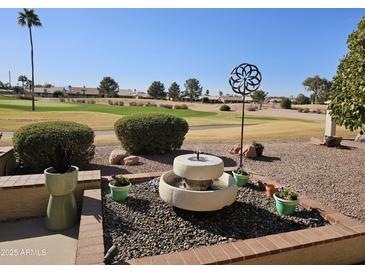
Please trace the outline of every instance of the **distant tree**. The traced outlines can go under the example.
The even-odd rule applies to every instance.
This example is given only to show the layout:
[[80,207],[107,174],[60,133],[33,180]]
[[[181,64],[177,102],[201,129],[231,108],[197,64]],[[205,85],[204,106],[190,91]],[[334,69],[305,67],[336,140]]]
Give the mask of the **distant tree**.
[[4,83],[0,81],[0,88],[3,89],[9,89],[9,83]]
[[285,97],[283,97],[280,102],[280,104],[281,108],[286,109],[291,109],[291,100],[289,98]]
[[299,94],[298,94],[295,100],[295,103],[300,105],[305,104],[309,104],[311,103],[311,99],[303,94],[301,93]]
[[261,106],[259,108],[260,110],[262,109],[262,105],[266,99],[268,94],[268,93],[261,90],[256,90],[258,91],[254,91],[251,95],[251,99],[252,97],[253,102],[257,103]]
[[175,101],[181,100],[180,99],[180,86],[175,82],[173,82],[169,88],[168,91],[167,96]]
[[209,96],[209,90],[208,88],[205,92],[205,95],[208,96]]
[[348,49],[348,53],[341,59],[334,78],[330,96],[330,114],[336,123],[352,131],[359,129],[365,131],[365,15],[358,24],[358,29],[350,34],[347,41]]
[[29,89],[30,94],[32,91],[32,81],[28,79],[25,84],[25,90],[28,89]]
[[25,89],[25,84],[28,80],[28,78],[24,75],[20,75],[18,78],[18,82],[21,82],[22,83],[22,87],[24,91]]
[[200,85],[200,81],[195,78],[191,78],[187,80],[186,81],[184,85],[185,89],[185,96],[187,96],[189,97],[191,102],[195,99],[199,97],[202,93],[202,89],[203,89]]
[[112,78],[108,76],[106,77],[105,77],[101,80],[98,88],[99,92],[102,97],[109,97],[109,98],[113,97],[117,97],[119,86],[117,82]]
[[325,78],[320,78],[319,76],[315,76],[313,77],[309,77],[305,80],[303,81],[303,85],[307,91],[312,92],[313,94],[314,101],[311,102],[317,104],[322,102],[323,104],[326,99],[327,99],[329,91],[331,87],[331,82]]
[[53,97],[60,98],[58,97],[63,97],[64,94],[63,93],[61,90],[57,90],[53,92]]
[[32,111],[36,110],[35,109],[34,90],[34,70],[33,49],[32,27],[39,27],[43,26],[38,16],[34,11],[33,9],[23,9],[23,12],[19,12],[18,15],[18,24],[23,27],[25,26],[28,27],[30,40],[31,50],[31,57],[32,77],[31,84],[32,104]]
[[165,88],[163,83],[159,81],[154,81],[150,86],[147,91],[147,92],[151,97],[156,98],[165,98],[167,94],[165,91]]
[[219,91],[219,96],[223,96],[223,92],[221,91]]

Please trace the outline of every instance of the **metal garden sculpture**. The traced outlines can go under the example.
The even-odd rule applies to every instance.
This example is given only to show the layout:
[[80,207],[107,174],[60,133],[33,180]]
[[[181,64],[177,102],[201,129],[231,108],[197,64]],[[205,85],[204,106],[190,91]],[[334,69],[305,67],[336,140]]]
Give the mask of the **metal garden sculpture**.
[[230,75],[229,79],[229,83],[231,86],[233,91],[238,94],[242,94],[242,116],[241,127],[240,160],[240,167],[242,167],[243,141],[244,122],[244,118],[245,96],[250,94],[255,91],[259,88],[262,78],[261,74],[257,67],[254,65],[246,63],[242,63],[233,69]]

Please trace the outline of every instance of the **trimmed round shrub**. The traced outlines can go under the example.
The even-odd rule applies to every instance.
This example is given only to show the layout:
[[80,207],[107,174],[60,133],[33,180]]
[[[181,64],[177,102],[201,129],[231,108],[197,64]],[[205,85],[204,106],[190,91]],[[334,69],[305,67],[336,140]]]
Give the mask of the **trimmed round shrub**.
[[20,164],[30,173],[42,173],[47,168],[52,166],[55,153],[55,149],[57,145],[61,145],[64,147],[68,147],[72,146],[71,160],[71,164],[80,167],[86,166],[93,157],[95,153],[94,138],[94,132],[90,127],[73,122],[63,121],[50,121],[31,124],[22,127],[15,132],[13,138],[13,142],[15,155]]
[[137,113],[122,118],[115,122],[114,129],[117,137],[120,141],[125,150],[131,153],[138,154],[165,153],[181,147],[183,143],[185,136],[189,129],[188,124],[184,119],[171,115],[155,113]]
[[220,106],[220,111],[230,111],[231,110],[230,106],[229,106],[225,104],[224,104]]
[[280,105],[282,109],[291,109],[291,104],[292,104],[290,99],[286,97],[285,97],[281,99]]

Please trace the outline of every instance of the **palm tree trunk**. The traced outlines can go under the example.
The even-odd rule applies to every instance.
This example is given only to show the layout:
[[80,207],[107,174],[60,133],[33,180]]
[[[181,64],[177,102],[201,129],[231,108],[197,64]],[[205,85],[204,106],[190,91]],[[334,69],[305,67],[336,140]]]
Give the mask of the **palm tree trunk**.
[[34,93],[34,69],[33,52],[33,47],[32,34],[31,27],[29,27],[30,42],[31,46],[31,58],[32,74],[31,88],[32,104],[32,111],[35,111]]

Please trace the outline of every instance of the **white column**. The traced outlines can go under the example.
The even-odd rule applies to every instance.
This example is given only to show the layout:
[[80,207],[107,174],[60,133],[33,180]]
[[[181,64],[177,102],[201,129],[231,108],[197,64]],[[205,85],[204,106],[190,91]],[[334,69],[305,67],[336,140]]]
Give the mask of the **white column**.
[[325,129],[325,136],[335,136],[336,134],[336,124],[333,120],[330,115],[330,110],[327,110],[326,112]]

